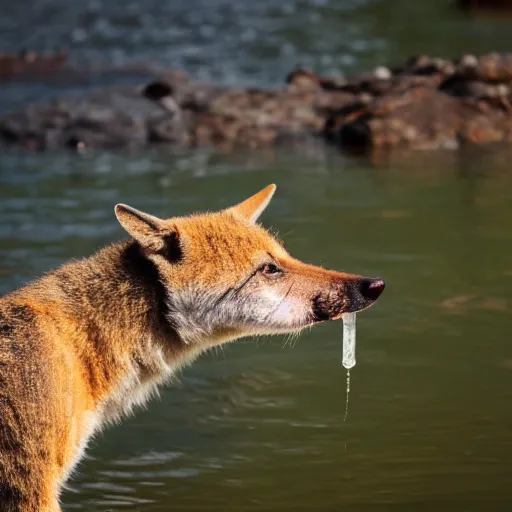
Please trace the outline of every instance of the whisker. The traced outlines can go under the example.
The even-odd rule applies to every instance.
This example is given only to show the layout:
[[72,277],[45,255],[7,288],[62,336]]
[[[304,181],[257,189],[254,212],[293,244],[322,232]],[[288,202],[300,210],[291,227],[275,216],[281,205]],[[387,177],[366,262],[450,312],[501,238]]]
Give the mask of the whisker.
[[294,348],[300,336],[301,332],[296,332],[294,333],[293,334],[293,341],[292,348]]

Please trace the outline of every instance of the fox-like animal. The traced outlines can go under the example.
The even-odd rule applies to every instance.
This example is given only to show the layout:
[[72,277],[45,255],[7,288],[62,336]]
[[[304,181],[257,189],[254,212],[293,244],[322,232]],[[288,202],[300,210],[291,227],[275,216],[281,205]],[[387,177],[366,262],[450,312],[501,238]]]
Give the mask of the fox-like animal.
[[154,390],[180,368],[211,347],[246,336],[294,332],[322,321],[339,319],[344,312],[354,312],[369,307],[385,288],[382,280],[332,271],[300,262],[289,255],[280,243],[258,224],[257,220],[271,199],[276,187],[271,185],[236,206],[221,211],[163,220],[122,204],[114,207],[117,218],[131,240],[104,248],[91,257],[69,263],[26,286],[0,299],[0,510],[4,512],[56,512],[60,510],[59,497],[62,486],[83,454],[89,438],[107,423],[120,418],[151,395]]

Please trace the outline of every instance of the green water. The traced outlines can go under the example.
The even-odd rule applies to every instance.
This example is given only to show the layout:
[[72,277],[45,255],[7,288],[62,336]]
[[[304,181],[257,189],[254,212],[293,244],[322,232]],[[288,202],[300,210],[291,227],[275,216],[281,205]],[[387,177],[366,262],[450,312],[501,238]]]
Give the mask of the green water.
[[113,216],[113,205],[119,200],[162,216],[228,206],[274,181],[279,190],[263,218],[264,225],[276,227],[291,253],[304,260],[347,271],[384,277],[388,287],[376,306],[358,316],[357,365],[352,371],[348,419],[344,424],[346,371],[341,366],[341,322],[325,324],[304,333],[292,348],[283,338],[237,343],[216,354],[207,354],[183,372],[179,384],[166,390],[143,411],[96,437],[63,499],[65,510],[217,511],[232,510],[394,510],[459,511],[510,510],[512,502],[512,320],[512,181],[506,158],[486,154],[412,159],[374,168],[367,162],[334,157],[318,160],[290,155],[217,157],[197,152],[172,161],[156,155],[126,157],[104,154],[81,157],[63,155],[5,156],[0,182],[0,282],[2,293],[71,257],[82,256],[123,235]]

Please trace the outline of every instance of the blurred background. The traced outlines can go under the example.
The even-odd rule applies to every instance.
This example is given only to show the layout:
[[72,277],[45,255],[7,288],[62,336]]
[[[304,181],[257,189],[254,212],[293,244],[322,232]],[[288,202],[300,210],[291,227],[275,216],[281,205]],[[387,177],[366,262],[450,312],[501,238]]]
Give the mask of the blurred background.
[[[412,154],[378,162],[327,151],[309,153],[252,151],[223,154],[203,148],[171,156],[158,153],[89,152],[81,155],[64,152],[30,153],[4,149],[0,157],[0,293],[5,293],[70,258],[84,256],[124,236],[112,213],[114,204],[121,201],[162,217],[229,206],[274,181],[279,189],[262,222],[276,229],[293,256],[325,266],[384,278],[388,286],[377,306],[358,316],[357,366],[353,369],[348,415],[344,422],[346,373],[341,364],[341,322],[318,326],[291,346],[282,338],[239,342],[216,354],[208,354],[183,372],[179,382],[130,419],[96,437],[63,497],[64,510],[134,510],[149,511],[257,510],[456,511],[510,510],[512,505],[512,293],[512,171],[509,154],[487,150]],[[404,0],[132,0],[4,0],[0,12],[0,49],[10,52],[67,48],[75,65],[119,67],[142,62],[182,69],[203,80],[230,85],[276,86],[298,64],[328,75],[347,76],[382,64],[391,65],[419,53],[452,58],[467,52],[509,51],[512,46],[512,19],[506,13],[470,12],[447,0],[416,2]],[[0,84],[0,111],[8,112],[32,102],[44,101],[78,85],[48,81],[12,81]]]

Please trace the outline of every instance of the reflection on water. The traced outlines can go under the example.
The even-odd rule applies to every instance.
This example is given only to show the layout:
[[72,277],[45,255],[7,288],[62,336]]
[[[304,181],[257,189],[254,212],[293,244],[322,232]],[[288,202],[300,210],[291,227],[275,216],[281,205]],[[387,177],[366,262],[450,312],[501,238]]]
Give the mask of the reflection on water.
[[269,157],[186,154],[175,161],[156,155],[93,154],[82,157],[60,155],[4,155],[1,175],[0,288],[4,292],[69,258],[86,255],[102,245],[123,236],[113,214],[113,205],[119,200],[162,216],[228,206],[272,181],[278,183],[278,191],[262,222],[275,228],[293,255],[324,266],[386,278],[387,289],[378,305],[358,316],[358,365],[352,375],[349,416],[344,424],[346,374],[340,363],[340,323],[325,324],[305,333],[294,345],[283,338],[244,341],[206,355],[184,371],[180,381],[133,418],[95,438],[64,499],[67,510],[202,510],[338,510],[342,505],[364,510],[508,510],[512,498],[511,373],[512,350],[510,346],[512,265],[511,261],[512,181],[496,160],[473,157],[467,168],[453,155],[372,167],[367,162],[331,156],[317,162],[288,155]]

